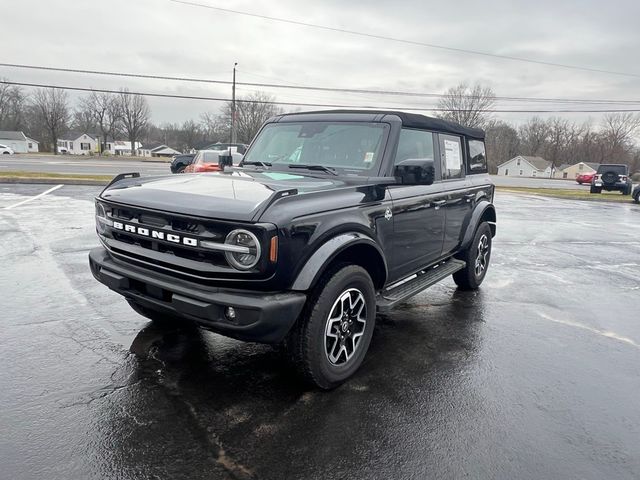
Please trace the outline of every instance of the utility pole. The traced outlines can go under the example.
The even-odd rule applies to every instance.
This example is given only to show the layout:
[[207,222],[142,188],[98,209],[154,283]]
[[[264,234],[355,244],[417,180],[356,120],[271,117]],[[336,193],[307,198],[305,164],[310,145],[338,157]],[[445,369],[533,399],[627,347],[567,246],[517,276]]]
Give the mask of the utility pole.
[[231,119],[231,143],[237,143],[236,120],[236,102],[235,98],[236,82],[236,69],[237,63],[238,62],[234,63],[233,72],[232,92]]

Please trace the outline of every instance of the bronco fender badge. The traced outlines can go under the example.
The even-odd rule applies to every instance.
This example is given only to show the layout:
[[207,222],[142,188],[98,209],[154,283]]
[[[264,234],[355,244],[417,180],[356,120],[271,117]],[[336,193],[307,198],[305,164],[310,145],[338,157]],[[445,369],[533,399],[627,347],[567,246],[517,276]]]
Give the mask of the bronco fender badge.
[[392,211],[390,207],[387,207],[385,212],[384,217],[387,220],[391,220],[392,216],[393,216]]

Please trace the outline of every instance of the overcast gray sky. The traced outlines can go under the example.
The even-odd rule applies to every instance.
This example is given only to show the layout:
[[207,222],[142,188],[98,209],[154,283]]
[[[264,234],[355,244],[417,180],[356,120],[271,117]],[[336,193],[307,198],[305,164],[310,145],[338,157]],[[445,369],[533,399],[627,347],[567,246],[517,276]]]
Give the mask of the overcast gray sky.
[[[108,1],[40,0],[3,1],[5,14],[0,35],[2,42],[0,62],[230,80],[233,63],[238,62],[238,81],[417,91],[440,93],[462,81],[488,85],[500,96],[595,98],[640,100],[640,78],[589,72],[491,58],[321,30],[173,3],[168,0],[112,0]],[[640,74],[640,29],[637,24],[640,13],[639,1],[557,1],[520,2],[501,0],[438,2],[410,0],[393,2],[374,0],[305,2],[286,0],[259,2],[244,0],[193,0],[215,6],[404,39],[551,62]],[[0,68],[0,76],[13,80],[99,88],[127,87],[131,90],[230,97],[230,87],[173,82],[19,70]],[[406,109],[433,106],[433,99],[279,90],[270,90],[280,101],[378,105]],[[156,123],[197,118],[203,111],[218,111],[221,103],[189,100],[149,99]],[[522,122],[529,114],[500,114],[507,121]],[[499,105],[505,108],[533,108],[542,106],[515,102]],[[598,114],[569,114],[572,119],[600,118]],[[239,86],[240,96],[254,90]]]

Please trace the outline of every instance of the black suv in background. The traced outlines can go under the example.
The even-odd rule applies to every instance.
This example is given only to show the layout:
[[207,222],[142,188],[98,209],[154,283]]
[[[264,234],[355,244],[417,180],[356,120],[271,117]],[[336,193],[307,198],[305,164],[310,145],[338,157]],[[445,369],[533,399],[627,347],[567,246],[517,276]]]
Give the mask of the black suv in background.
[[497,216],[493,205],[494,187],[488,176],[483,131],[420,115],[382,111],[331,111],[281,115],[268,120],[256,137],[239,167],[228,167],[217,173],[190,174],[169,178],[139,178],[138,174],[118,175],[96,199],[97,234],[102,245],[89,253],[90,267],[95,278],[125,297],[135,311],[157,322],[191,322],[224,335],[247,341],[284,343],[292,361],[306,379],[323,389],[333,388],[354,374],[363,361],[373,334],[377,311],[386,311],[450,275],[461,289],[478,289],[488,270]]
[[183,154],[174,156],[170,165],[170,169],[172,173],[183,173],[186,167],[193,163],[194,158],[196,154]]
[[633,186],[629,173],[629,167],[624,164],[603,164],[598,167],[597,172],[592,181],[590,191],[592,193],[600,194],[603,189],[607,191],[619,191],[624,195],[631,195]]

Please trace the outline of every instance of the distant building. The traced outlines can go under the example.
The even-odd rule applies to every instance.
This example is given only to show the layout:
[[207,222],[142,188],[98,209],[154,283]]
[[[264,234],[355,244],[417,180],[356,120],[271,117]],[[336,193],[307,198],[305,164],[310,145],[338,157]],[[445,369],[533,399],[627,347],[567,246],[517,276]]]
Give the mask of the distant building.
[[86,133],[74,132],[70,132],[58,140],[57,145],[58,153],[62,153],[76,155],[92,155],[98,152],[98,139],[96,135]]
[[596,172],[600,164],[596,163],[579,162],[573,165],[563,165],[558,168],[555,173],[554,178],[560,178],[574,180],[579,174],[592,173]]
[[[125,155],[129,156],[132,155],[131,148],[131,142],[122,140],[116,140],[111,142],[107,142],[105,151],[107,151],[113,155]],[[141,142],[135,142],[134,155],[138,155],[142,146]]]
[[540,177],[551,178],[552,174],[552,163],[540,157],[534,156],[517,156],[498,166],[498,175],[502,176],[523,177]]
[[39,142],[26,136],[22,131],[0,131],[0,143],[9,147],[16,153],[22,153],[39,152]]
[[182,153],[164,144],[158,143],[148,143],[150,144],[145,144],[140,148],[140,152],[141,156],[146,157],[173,157]]

